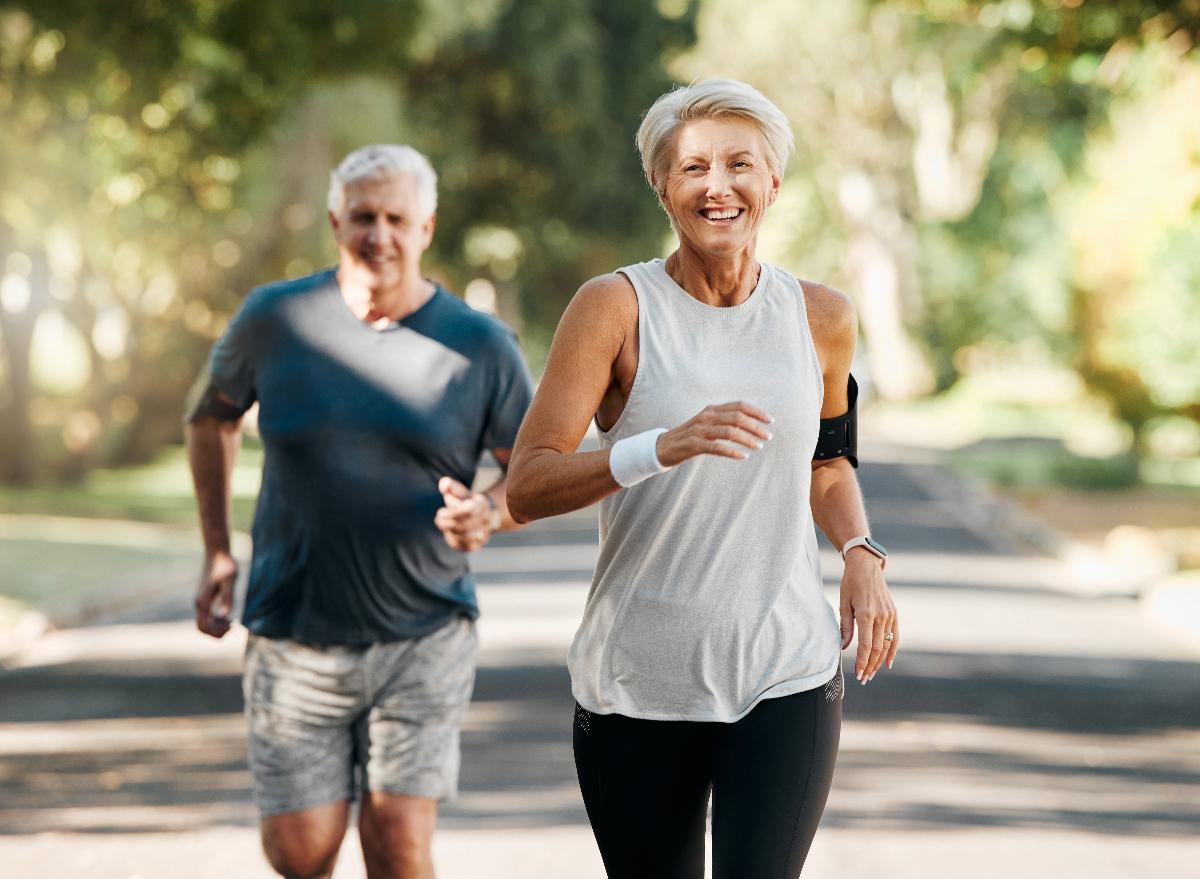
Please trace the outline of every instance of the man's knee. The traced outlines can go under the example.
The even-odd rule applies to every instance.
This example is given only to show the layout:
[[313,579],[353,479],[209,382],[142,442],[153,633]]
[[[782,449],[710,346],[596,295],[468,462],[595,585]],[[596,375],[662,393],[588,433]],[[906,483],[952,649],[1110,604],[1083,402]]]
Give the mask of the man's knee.
[[431,844],[436,825],[437,801],[431,798],[371,793],[364,797],[359,819],[359,829],[365,859],[371,876],[424,877],[432,875]]
[[283,879],[327,879],[331,876],[337,860],[338,849],[328,852],[316,852],[307,849],[303,851],[284,847],[274,848],[264,845],[264,851],[271,866]]
[[347,828],[349,803],[341,802],[305,810],[266,817],[261,824],[261,835],[264,854],[274,870],[287,879],[323,879],[332,873]]

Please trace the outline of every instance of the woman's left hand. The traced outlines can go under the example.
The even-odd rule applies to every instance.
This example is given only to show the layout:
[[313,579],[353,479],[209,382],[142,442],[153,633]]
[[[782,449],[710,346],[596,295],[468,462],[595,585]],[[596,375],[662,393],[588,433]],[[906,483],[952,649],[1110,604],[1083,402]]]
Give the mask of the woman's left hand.
[[843,650],[850,645],[856,625],[858,630],[858,646],[855,664],[855,677],[865,685],[884,663],[891,668],[899,646],[898,615],[883,575],[882,560],[862,547],[855,547],[847,553],[840,591],[840,623]]

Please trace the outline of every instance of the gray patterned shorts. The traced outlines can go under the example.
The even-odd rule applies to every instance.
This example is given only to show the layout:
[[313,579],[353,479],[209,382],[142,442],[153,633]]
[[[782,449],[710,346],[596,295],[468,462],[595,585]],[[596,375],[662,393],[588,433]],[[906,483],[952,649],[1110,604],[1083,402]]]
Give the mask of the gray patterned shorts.
[[460,760],[459,727],[473,688],[477,639],[473,622],[459,618],[428,635],[414,639],[373,644],[366,647],[316,646],[249,635],[243,685],[249,729],[249,761],[254,779],[255,797],[263,817],[357,798],[362,789],[446,800],[456,796]]

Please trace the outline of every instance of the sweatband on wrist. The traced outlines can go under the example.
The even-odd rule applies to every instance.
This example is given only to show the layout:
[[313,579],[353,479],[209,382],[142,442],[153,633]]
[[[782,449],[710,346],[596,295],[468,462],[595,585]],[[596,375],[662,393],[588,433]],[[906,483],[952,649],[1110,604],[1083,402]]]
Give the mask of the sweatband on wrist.
[[614,444],[610,449],[609,468],[616,482],[625,489],[650,477],[664,472],[668,469],[659,461],[656,450],[656,443],[659,436],[667,431],[663,428],[655,428],[621,440]]

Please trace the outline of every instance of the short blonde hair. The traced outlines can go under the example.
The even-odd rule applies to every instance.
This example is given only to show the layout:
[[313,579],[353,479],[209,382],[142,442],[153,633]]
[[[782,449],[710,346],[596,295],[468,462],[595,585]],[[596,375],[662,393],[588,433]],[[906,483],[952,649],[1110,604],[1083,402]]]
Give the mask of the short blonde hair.
[[795,139],[788,119],[776,105],[751,86],[736,80],[717,78],[678,87],[659,98],[646,113],[637,133],[636,140],[647,181],[657,190],[661,191],[677,129],[686,122],[710,118],[733,117],[746,120],[757,128],[761,136],[771,170],[782,177],[788,160],[795,150]]
[[327,196],[327,207],[334,214],[339,214],[345,205],[345,185],[353,182],[404,173],[413,173],[417,186],[417,195],[424,220],[433,215],[437,206],[437,175],[426,157],[409,145],[377,144],[360,148],[347,155],[330,175],[330,184]]

